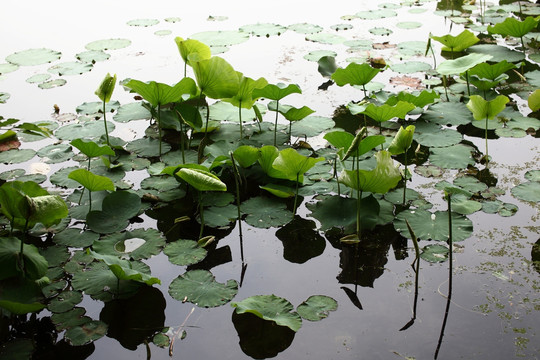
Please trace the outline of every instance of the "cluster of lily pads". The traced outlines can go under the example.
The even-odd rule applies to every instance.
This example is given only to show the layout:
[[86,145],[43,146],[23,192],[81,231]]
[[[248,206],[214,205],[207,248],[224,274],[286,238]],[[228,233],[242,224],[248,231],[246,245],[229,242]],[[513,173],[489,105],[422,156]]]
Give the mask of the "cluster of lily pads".
[[[338,66],[334,55],[317,56],[320,74],[330,80],[325,86],[356,87],[361,101],[352,101],[338,110],[333,119],[313,115],[315,111],[306,106],[298,108],[284,103],[290,94],[302,94],[301,86],[248,78],[212,50],[225,45],[215,33],[208,35],[215,46],[205,45],[203,37],[174,40],[185,65],[183,78],[176,85],[127,79],[118,82],[138,100],[124,105],[112,100],[118,80],[108,74],[95,92],[100,101],[83,104],[77,108],[78,120],[59,127],[57,122],[22,123],[15,119],[1,119],[0,162],[13,164],[25,162],[37,155],[43,163],[53,164],[76,160],[80,165],[61,168],[50,176],[28,175],[21,168],[1,173],[0,199],[2,228],[0,243],[0,306],[2,317],[12,319],[11,328],[17,330],[16,316],[49,309],[53,326],[72,345],[85,345],[113,331],[114,306],[122,307],[141,294],[156,297],[148,288],[160,283],[143,260],[163,252],[174,265],[189,267],[168,286],[173,299],[206,307],[220,306],[234,299],[245,274],[245,262],[242,254],[242,277],[239,281],[216,282],[208,259],[218,252],[217,243],[237,225],[242,248],[242,222],[257,228],[291,229],[307,221],[312,232],[337,234],[339,247],[355,247],[370,240],[385,225],[392,224],[395,232],[406,238],[437,241],[422,247],[420,257],[431,262],[444,261],[452,252],[452,241],[463,241],[472,235],[472,223],[466,216],[478,211],[511,217],[519,208],[497,198],[504,194],[489,166],[488,138],[533,135],[540,129],[536,111],[540,110],[540,95],[537,64],[527,60],[525,35],[538,26],[540,18],[528,17],[521,21],[510,17],[487,29],[488,33],[520,38],[523,52],[519,54],[496,44],[475,45],[482,40],[467,29],[457,35],[431,36],[426,50],[433,48],[432,40],[442,43],[445,61],[425,73],[431,84],[444,86],[422,91],[391,93],[370,86],[379,72],[401,70],[397,63],[388,67],[384,60]],[[289,301],[274,295],[257,295],[231,303],[237,315],[247,313],[298,332],[303,320],[318,321],[338,306],[329,296],[313,295],[295,309]],[[434,187],[452,198],[452,211],[432,210],[433,205],[408,185],[414,176],[438,177],[445,172],[455,172],[453,182],[441,181]],[[527,181],[511,189],[517,199],[540,202],[539,169],[526,173]],[[170,346],[176,336],[168,331],[163,321],[136,335],[136,345],[149,340],[160,346]],[[113,136],[116,123],[149,121],[144,137],[128,142]],[[79,305],[84,294],[106,303],[109,322],[91,319]],[[278,26],[255,26],[243,29],[244,35],[270,36],[286,30]],[[525,96],[532,113],[525,117],[505,94],[517,92]],[[20,144],[49,137],[58,140],[40,150],[19,149]],[[303,262],[322,253],[323,249],[311,249],[290,261]],[[484,152],[463,137],[463,133],[486,139]],[[138,227],[144,216],[157,220],[157,229]],[[6,60],[15,65],[21,62],[17,53]],[[25,351],[34,352],[34,344],[27,338]],[[40,62],[39,55],[52,55],[38,50],[32,57]],[[136,184],[126,178],[128,173],[137,174]],[[303,236],[292,230],[280,236]],[[48,180],[56,189],[39,185]],[[321,134],[325,144],[313,139]],[[20,341],[10,334],[7,340]],[[296,25],[296,31],[309,28]],[[3,102],[10,96],[0,95]],[[188,66],[194,77],[188,77]]]

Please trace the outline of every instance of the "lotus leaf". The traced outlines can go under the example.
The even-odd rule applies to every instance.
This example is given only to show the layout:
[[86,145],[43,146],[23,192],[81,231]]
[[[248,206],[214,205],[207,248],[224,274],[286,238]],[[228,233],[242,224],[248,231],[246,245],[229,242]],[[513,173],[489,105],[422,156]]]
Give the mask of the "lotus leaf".
[[196,189],[200,191],[227,191],[227,186],[217,176],[210,172],[206,170],[198,169],[182,168],[174,174],[185,181]]
[[[115,255],[119,257],[136,260],[147,259],[160,253],[165,244],[165,239],[162,237],[160,232],[154,229],[133,229],[135,230],[108,235],[100,239],[93,242],[92,248],[98,253],[106,255]],[[137,247],[133,249],[132,243]]]
[[380,71],[380,69],[373,68],[368,64],[361,64],[351,63],[345,68],[338,68],[332,76],[332,78],[338,86],[343,86],[347,84],[354,85],[364,85],[370,82]]
[[[79,248],[84,248],[92,245],[95,241],[99,239],[99,234],[91,231],[81,231],[81,229],[73,228],[67,228],[54,236],[53,240],[55,244]],[[87,212],[86,209],[85,216]]]
[[438,72],[443,75],[458,75],[467,71],[479,64],[492,59],[493,56],[486,54],[476,53],[472,53],[454,60],[447,60],[441,63],[437,68]]
[[93,320],[88,322],[81,325],[77,326],[71,328],[66,331],[65,336],[73,346],[80,346],[84,345],[101,338],[106,335],[108,327],[104,322],[95,320]]
[[397,167],[395,166],[390,154],[388,151],[383,150],[376,153],[377,165],[374,170],[344,170],[340,175],[339,180],[347,186],[357,190],[366,191],[376,193],[385,193],[397,185],[397,184],[401,179],[401,175]]
[[113,118],[117,122],[123,123],[135,120],[145,119],[146,120],[151,118],[151,114],[149,110],[145,108],[141,102],[131,103],[125,104],[119,107],[116,113]]
[[388,151],[393,155],[397,155],[405,152],[412,144],[415,127],[414,125],[410,125],[405,128],[401,126],[389,147],[388,146]]
[[346,39],[346,38],[336,34],[319,32],[320,33],[309,34],[306,36],[306,40],[323,44],[334,45],[343,43]]
[[[105,134],[105,128],[101,122],[93,122],[89,122],[68,124],[61,127],[55,131],[55,136],[62,140],[73,140],[79,138],[92,138],[99,137]],[[111,132],[115,130],[115,125],[111,122],[107,121],[107,127]]]
[[70,310],[74,308],[78,304],[82,301],[83,297],[81,292],[75,291],[64,291],[57,296],[49,302],[48,306],[48,310],[54,313],[62,313]]
[[195,83],[192,78],[184,78],[173,86],[153,81],[147,83],[137,80],[130,80],[125,86],[131,89],[142,96],[146,100],[154,107],[182,101],[186,95],[189,96],[195,95],[197,91]]
[[288,180],[294,181],[298,181],[299,183],[303,183],[303,174],[311,168],[318,162],[324,160],[324,158],[317,158],[307,157],[300,154],[294,149],[288,148],[279,152],[279,154],[272,164],[273,168],[283,173]]
[[36,151],[31,149],[11,149],[13,150],[4,151],[0,152],[0,163],[8,164],[21,163],[31,160],[36,154]]
[[238,283],[234,280],[229,280],[224,284],[216,282],[212,273],[206,270],[191,270],[173,280],[169,287],[169,294],[175,299],[181,301],[188,301],[195,304],[200,307],[215,307],[220,306],[230,301],[238,293]]
[[25,50],[11,54],[6,57],[6,61],[10,63],[22,66],[30,66],[39,65],[43,64],[50,63],[57,60],[61,58],[61,52],[55,51],[50,49],[42,48],[37,49],[31,49]]
[[449,255],[449,250],[446,246],[438,244],[431,244],[424,247],[421,252],[420,257],[426,261],[433,263],[443,262],[447,260]]
[[[418,239],[427,240],[448,241],[448,211],[437,211],[433,213],[426,210],[406,210],[398,214],[394,223],[394,228],[404,236],[408,236],[409,233],[405,221],[406,219],[413,228]],[[472,222],[464,216],[452,212],[452,226],[453,242],[463,241],[472,235],[473,228]]]
[[131,45],[131,41],[127,39],[106,39],[94,41],[85,45],[86,50],[93,50],[97,51],[102,50],[114,50],[121,49],[127,47]]
[[86,218],[88,227],[93,231],[102,234],[108,234],[125,229],[129,225],[129,219],[139,214],[141,204],[141,200],[138,195],[127,191],[116,191],[107,195],[103,200],[101,211],[97,210],[90,211]]
[[75,57],[80,61],[84,63],[90,63],[94,64],[96,62],[101,61],[105,61],[109,59],[111,55],[101,50],[88,50],[90,51],[81,52],[76,54]]
[[[228,46],[243,43],[249,39],[249,34],[241,31],[207,31],[194,34],[190,38],[195,39],[213,48],[220,46]],[[216,53],[215,50],[212,52]]]
[[253,197],[241,203],[241,212],[248,215],[245,220],[249,225],[259,228],[279,227],[287,223],[291,220],[292,214],[289,210],[287,210],[286,204],[276,199],[259,196],[257,197]]
[[109,268],[118,280],[131,281],[142,283],[150,286],[154,284],[160,284],[161,282],[158,278],[152,277],[145,271],[141,271],[135,268],[134,263],[127,260],[123,260],[113,255],[103,255],[90,250],[87,250],[95,259],[103,261]]
[[312,295],[310,297],[297,307],[297,311],[300,316],[305,319],[311,321],[318,321],[328,317],[330,311],[334,311],[337,310],[338,305],[337,301],[330,297],[322,295]]
[[516,19],[512,17],[507,17],[504,21],[488,27],[487,29],[490,34],[499,34],[503,36],[523,37],[524,35],[528,33],[532,30],[537,27],[540,18],[536,18],[529,16],[522,21]]
[[511,189],[511,192],[513,196],[521,200],[529,202],[540,202],[540,182],[536,181],[528,181],[530,182],[525,182],[518,185]]
[[280,35],[286,31],[288,28],[278,24],[262,23],[256,23],[258,24],[245,25],[240,27],[239,30],[248,33],[258,37],[263,36],[268,37],[274,35]]
[[462,144],[457,144],[448,147],[440,148],[434,148],[430,149],[432,154],[429,159],[432,164],[446,169],[460,169],[465,168],[469,165],[474,165],[475,161],[472,156],[473,149],[469,146]]
[[208,251],[203,248],[199,246],[196,241],[188,240],[184,240],[180,239],[170,243],[166,245],[163,251],[168,257],[170,262],[176,265],[186,266],[198,263],[203,260],[206,256]]
[[458,52],[462,52],[464,50],[477,43],[477,42],[481,40],[470,31],[466,29],[456,36],[449,35],[439,36],[430,35],[430,38],[439,42],[444,45],[442,51]]
[[70,145],[66,144],[52,144],[44,147],[39,150],[37,154],[41,159],[44,163],[53,164],[60,163],[68,160],[72,158],[74,154]]
[[485,54],[493,57],[488,61],[495,62],[500,62],[506,60],[509,62],[518,62],[524,59],[525,55],[521,52],[516,51],[504,46],[497,45],[491,44],[483,44],[479,45],[475,45],[467,49],[467,53]]
[[245,313],[251,313],[265,320],[273,321],[280,326],[286,326],[295,332],[299,330],[302,324],[301,318],[299,314],[293,311],[294,307],[290,302],[283,298],[278,297],[274,295],[255,295],[238,302],[234,302],[230,304],[235,308],[236,313],[240,314]]
[[1,281],[2,291],[0,294],[0,308],[4,309],[15,315],[22,315],[33,312],[38,312],[46,307],[42,302],[44,300],[39,285],[37,285],[34,279],[29,279],[22,277],[17,277]]
[[[27,279],[34,280],[40,279],[46,274],[48,266],[47,260],[42,256],[34,245],[28,244],[23,244],[21,253],[21,242],[18,238],[12,237],[0,237],[0,262],[2,266],[0,269],[0,280],[1,280],[20,275],[24,275]],[[21,261],[24,265],[24,273],[21,274],[22,269],[20,269]]]
[[495,99],[488,101],[478,95],[471,95],[469,102],[467,103],[467,107],[473,114],[474,120],[485,120],[487,119],[492,120],[503,110],[504,110],[509,100],[509,98],[503,95],[498,95]]
[[76,307],[72,309],[62,313],[56,313],[51,316],[51,319],[55,326],[58,331],[66,330],[73,327],[82,325],[93,320],[89,317],[84,315],[86,311],[84,308]]

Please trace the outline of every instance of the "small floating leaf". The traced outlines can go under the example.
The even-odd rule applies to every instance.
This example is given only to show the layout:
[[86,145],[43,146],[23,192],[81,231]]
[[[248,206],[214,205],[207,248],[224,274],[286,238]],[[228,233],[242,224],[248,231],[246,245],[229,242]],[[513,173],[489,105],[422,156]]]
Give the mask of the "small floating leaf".
[[61,52],[56,51],[49,49],[42,48],[38,49],[30,49],[14,53],[6,57],[6,61],[10,62],[10,63],[22,66],[28,66],[39,65],[49,63],[58,60],[61,56]]
[[447,260],[449,255],[449,251],[448,247],[438,244],[432,244],[424,247],[420,255],[421,258],[429,262],[434,263],[443,262]]
[[318,321],[328,317],[329,312],[337,309],[338,305],[337,301],[330,297],[322,295],[314,295],[311,296],[301,304],[297,307],[297,311],[300,316],[305,319],[311,321]]
[[129,20],[127,23],[128,26],[145,27],[153,26],[158,24],[159,22],[159,20],[155,19],[132,19],[134,20]]
[[127,47],[131,45],[131,41],[127,39],[105,39],[103,40],[99,40],[89,43],[84,47],[88,50],[100,51],[109,50],[114,50],[121,49]]
[[204,259],[207,254],[207,250],[199,246],[196,241],[179,239],[166,245],[163,252],[168,258],[170,262],[176,265],[186,266],[198,263]]
[[220,306],[230,301],[238,293],[238,283],[234,280],[229,280],[224,284],[216,282],[212,273],[206,270],[191,270],[178,277],[172,281],[169,287],[169,293],[173,299],[184,301],[184,299],[200,307],[215,307]]

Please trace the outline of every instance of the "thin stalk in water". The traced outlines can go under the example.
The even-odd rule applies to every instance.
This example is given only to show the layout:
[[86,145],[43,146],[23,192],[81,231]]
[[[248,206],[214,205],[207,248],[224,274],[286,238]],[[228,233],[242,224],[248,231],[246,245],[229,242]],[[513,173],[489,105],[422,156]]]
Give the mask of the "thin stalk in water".
[[104,123],[106,138],[107,145],[110,147],[109,137],[107,124],[106,119],[106,104],[104,100],[103,103],[103,115]]
[[243,101],[239,100],[239,106],[238,104],[239,110],[239,115],[240,133],[240,139],[244,138],[243,137],[243,132],[242,115],[242,110],[241,106],[242,102]]
[[293,220],[296,214],[297,204],[298,195],[299,185],[299,173],[297,173],[296,178],[296,188],[294,204],[293,209],[293,216],[292,218]]
[[402,204],[405,205],[406,199],[406,193],[408,177],[407,174],[408,174],[407,163],[408,165],[407,155],[407,151],[409,149],[405,149],[407,150],[404,152],[404,167],[405,165],[404,174],[404,184],[403,195]]
[[279,100],[277,100],[276,103],[276,115],[275,120],[274,137],[274,146],[277,146],[277,126],[278,122],[279,108]]
[[204,206],[202,202],[202,196],[200,191],[197,191],[198,195],[199,210],[201,221],[201,225],[200,229],[199,238],[202,238],[203,234],[205,220],[204,222]]
[[162,133],[160,120],[161,114],[161,104],[158,104],[158,110],[157,123],[158,127],[159,145],[159,156],[161,159],[162,151]]

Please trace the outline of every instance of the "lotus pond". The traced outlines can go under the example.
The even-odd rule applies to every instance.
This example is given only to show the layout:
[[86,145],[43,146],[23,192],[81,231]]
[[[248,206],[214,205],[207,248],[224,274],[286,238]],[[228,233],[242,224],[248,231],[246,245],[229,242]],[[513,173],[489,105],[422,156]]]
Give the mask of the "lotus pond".
[[171,2],[156,8],[135,0],[130,8],[95,0],[82,20],[79,7],[59,0],[28,7],[19,1],[8,1],[0,16],[6,39],[1,51],[0,78],[0,359],[204,358],[209,359],[275,358],[286,359],[484,359],[539,358],[540,287],[540,153],[538,144],[540,99],[539,6],[528,2],[500,3],[451,1],[337,2],[323,5],[277,2],[271,10],[249,2],[232,8],[220,3],[186,10]]

